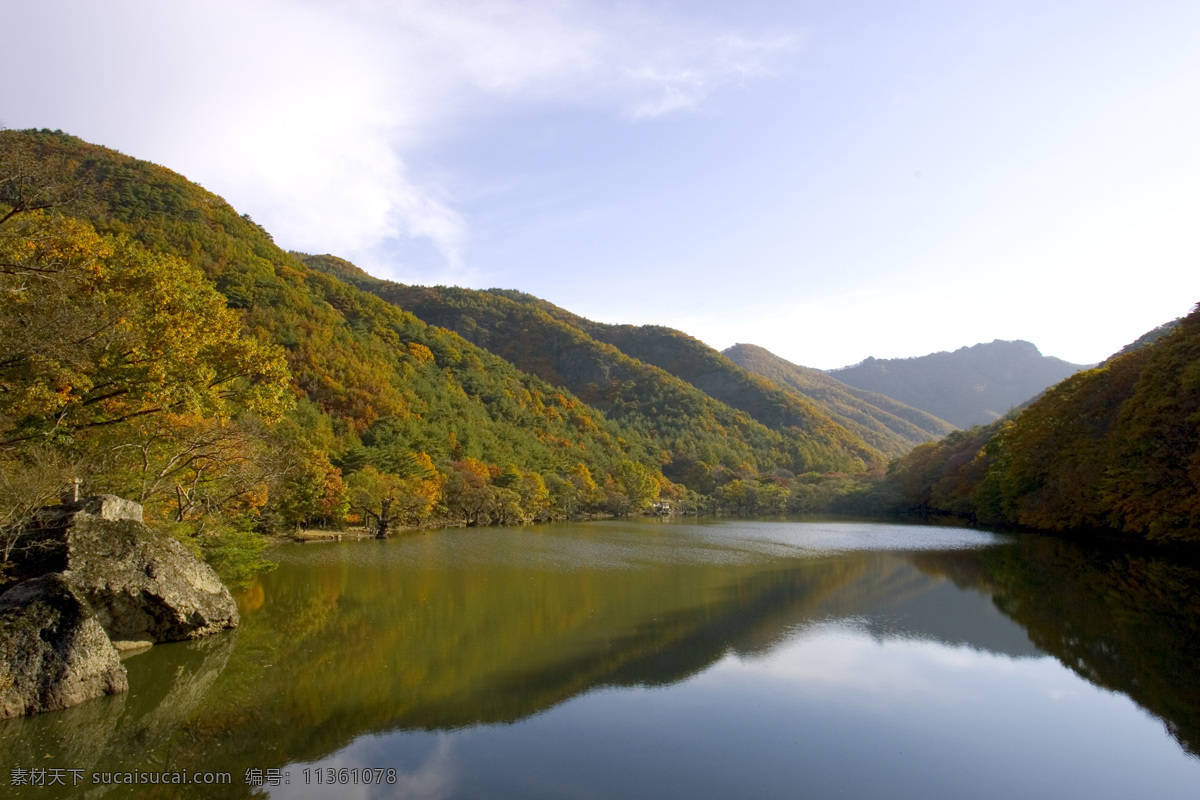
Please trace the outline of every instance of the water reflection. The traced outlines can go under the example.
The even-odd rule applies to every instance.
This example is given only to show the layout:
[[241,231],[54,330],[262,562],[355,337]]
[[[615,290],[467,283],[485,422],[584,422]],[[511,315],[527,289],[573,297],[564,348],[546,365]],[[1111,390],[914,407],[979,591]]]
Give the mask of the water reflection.
[[[1165,742],[1160,726],[1136,710],[1128,699],[1090,686],[1052,659],[1010,657],[924,639],[878,639],[848,620],[815,624],[770,653],[746,658],[731,654],[705,672],[673,686],[604,690],[581,696],[513,726],[483,726],[450,733],[399,732],[363,738],[311,767],[335,768],[367,764],[406,764],[395,787],[358,787],[350,797],[512,798],[605,797],[704,798],[801,796],[874,798],[991,797],[1185,798],[1193,796],[1200,769]],[[273,799],[322,796],[315,786],[291,785],[271,791]]]
[[949,575],[962,585],[982,586],[993,593],[995,605],[1024,628],[1037,646],[1095,685],[1123,693],[1164,722],[1168,730],[1191,754],[1200,754],[1200,567],[1182,560],[1100,546],[1084,547],[1047,537],[1022,537],[1014,546],[978,552],[978,564],[952,557],[930,560],[917,556],[931,573]]
[[[1121,556],[1045,539],[1001,537],[967,531],[871,525],[756,523],[693,524],[615,523],[502,530],[443,531],[403,539],[284,548],[280,564],[242,597],[243,627],[237,634],[154,648],[127,661],[133,691],[57,714],[0,723],[0,741],[9,763],[108,769],[220,769],[232,772],[234,785],[204,796],[247,796],[246,769],[288,768],[293,783],[270,789],[279,796],[328,796],[300,779],[304,765],[396,767],[397,783],[381,787],[338,787],[339,796],[494,796],[499,782],[537,796],[558,796],[592,784],[614,794],[622,781],[610,771],[630,770],[645,757],[637,747],[667,752],[679,770],[706,777],[700,797],[731,780],[710,774],[724,764],[751,769],[723,751],[748,746],[737,737],[757,730],[820,751],[835,764],[864,758],[850,743],[874,737],[870,730],[922,729],[928,741],[920,770],[942,771],[930,746],[964,749],[954,738],[1040,740],[1047,729],[1090,742],[1089,734],[1070,728],[1105,704],[1065,702],[1082,687],[1043,650],[1095,684],[1121,691],[1161,719],[1184,747],[1197,752],[1197,572],[1145,556]],[[530,759],[524,747],[539,748],[546,772],[559,775],[540,789],[505,759]],[[647,731],[620,715],[655,707],[670,711]],[[795,723],[812,714],[840,736],[802,737]],[[1002,725],[1003,708],[975,703],[992,692],[1028,716]],[[1126,731],[1135,728],[1120,709],[1107,709]],[[688,741],[714,761],[693,764]],[[649,778],[642,774],[633,794],[646,797]],[[764,781],[789,779],[763,766]],[[772,754],[782,745],[764,741],[755,746]],[[717,733],[697,740],[696,724]],[[879,747],[906,741],[882,736]]]
[[[179,769],[180,754],[187,751],[179,746],[178,735],[208,699],[214,683],[224,669],[236,647],[237,632],[228,632],[190,643],[184,643],[138,652],[124,659],[132,688],[128,694],[108,696],[59,712],[0,722],[0,743],[8,773],[0,778],[8,784],[12,769],[55,768],[80,771],[61,776],[68,785],[94,773],[126,769],[151,770]],[[53,786],[36,789],[38,796],[53,796]],[[105,794],[100,789],[91,795]]]

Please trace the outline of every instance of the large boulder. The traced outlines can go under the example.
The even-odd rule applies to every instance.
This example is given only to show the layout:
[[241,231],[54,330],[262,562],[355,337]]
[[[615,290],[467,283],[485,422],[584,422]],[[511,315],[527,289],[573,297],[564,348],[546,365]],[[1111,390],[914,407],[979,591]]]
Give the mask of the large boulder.
[[65,502],[59,505],[43,507],[35,513],[33,524],[22,533],[12,555],[12,561],[3,577],[11,583],[27,580],[46,574],[66,570],[68,565],[67,531],[78,517],[93,516],[112,521],[128,520],[138,522],[143,522],[143,510],[140,504],[112,495],[104,494]]
[[63,575],[55,573],[20,583],[0,596],[0,717],[11,717],[66,708],[102,695],[128,691],[126,671],[106,633],[77,589]]
[[137,522],[108,520],[77,516],[68,532],[68,561],[65,576],[89,601],[100,623],[118,648],[127,643],[149,642],[154,643],[192,639],[227,628],[237,627],[239,619],[234,599],[213,570],[178,541]]
[[78,514],[85,514],[112,521],[129,520],[143,523],[143,510],[140,504],[114,495],[104,494],[89,497],[39,509],[36,516],[44,526],[60,524]]
[[178,541],[141,523],[141,506],[115,497],[102,496],[44,509],[39,514],[39,529],[32,531],[14,556],[16,576],[24,578],[50,571],[60,571],[88,603],[114,644],[120,649],[145,644],[192,639],[226,628],[236,627],[239,620],[234,600],[213,570]]

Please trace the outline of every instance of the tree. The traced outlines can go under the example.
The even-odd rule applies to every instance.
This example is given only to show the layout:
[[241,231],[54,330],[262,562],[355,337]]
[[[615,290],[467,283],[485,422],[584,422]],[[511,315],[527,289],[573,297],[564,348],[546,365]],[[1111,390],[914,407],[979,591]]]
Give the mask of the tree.
[[410,453],[405,465],[404,473],[400,483],[400,492],[397,498],[397,512],[402,520],[410,524],[417,524],[429,517],[437,503],[441,499],[445,478],[435,467],[430,457],[424,452]]
[[389,528],[396,523],[418,524],[429,516],[441,496],[445,478],[439,473],[426,453],[408,453],[408,458],[393,461],[406,473],[401,475],[381,470],[372,465],[367,465],[349,475],[345,482],[349,508],[374,527],[376,537],[386,538]]
[[579,462],[569,470],[567,479],[575,488],[578,502],[586,508],[600,502],[604,495],[593,478],[589,469],[586,464]]
[[39,508],[55,503],[71,484],[73,478],[78,472],[78,465],[66,454],[57,449],[44,446],[26,448],[22,453],[0,452],[0,585],[4,584],[4,573],[23,533]]
[[308,445],[293,451],[294,456],[272,483],[268,508],[278,519],[279,524],[289,528],[297,528],[310,524],[315,520],[329,525],[342,526],[349,508],[346,486],[338,469],[331,464],[327,455]]
[[488,465],[474,458],[468,458],[453,462],[445,486],[445,504],[449,513],[464,521],[469,526],[487,524],[491,519],[490,512],[495,511],[496,492],[500,487],[491,486],[492,470]]
[[62,154],[41,151],[33,141],[15,132],[9,132],[0,128],[0,204],[6,207],[0,215],[0,226],[20,214],[58,207],[77,201],[82,194],[80,186],[73,178],[74,165]]
[[381,472],[372,466],[368,465],[347,477],[347,491],[351,510],[359,514],[365,524],[369,524],[377,538],[387,538],[390,526],[397,520],[395,504],[403,489],[402,479],[395,475]]
[[551,508],[551,495],[545,481],[540,474],[533,472],[522,472],[519,480],[513,489],[519,493],[519,503],[526,521],[546,518]]
[[651,470],[639,462],[623,459],[612,468],[611,474],[617,485],[615,490],[628,499],[628,511],[636,512],[646,509],[659,495],[659,484]]
[[291,403],[290,380],[281,349],[245,332],[240,318],[192,264],[149,250],[126,237],[100,235],[90,224],[52,211],[83,196],[68,158],[41,151],[43,143],[0,131],[0,474],[0,529],[8,552],[34,509],[50,502],[78,476],[85,476],[93,488],[120,492],[149,504],[148,516],[173,519],[187,540],[208,529],[204,544],[221,550],[226,561],[248,564],[243,554],[262,550],[250,534],[253,515],[266,499],[264,472],[270,469],[259,435],[233,418],[251,411],[266,419],[276,419]]
[[87,223],[34,210],[0,224],[0,422],[0,449],[36,440],[48,441],[169,411],[227,418],[235,409],[256,411],[267,418],[276,418],[290,403],[288,371],[280,348],[243,334],[240,319],[194,267],[176,258],[152,253],[124,237],[101,237]]

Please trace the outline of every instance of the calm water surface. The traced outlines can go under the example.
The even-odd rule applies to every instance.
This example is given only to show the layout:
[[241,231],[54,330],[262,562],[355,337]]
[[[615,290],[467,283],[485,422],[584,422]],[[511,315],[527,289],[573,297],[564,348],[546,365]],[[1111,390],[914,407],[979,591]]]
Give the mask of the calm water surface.
[[[1200,575],[1190,566],[1036,537],[1002,536],[960,529],[850,523],[633,521],[425,533],[384,541],[284,546],[275,552],[281,566],[241,594],[242,629],[189,644],[162,645],[126,660],[132,692],[56,713],[0,723],[1,784],[11,796],[523,798],[978,797],[1194,798],[1200,795]],[[229,772],[229,786],[105,786],[94,781],[109,773],[179,770]],[[12,787],[13,769],[58,769],[67,787]]]

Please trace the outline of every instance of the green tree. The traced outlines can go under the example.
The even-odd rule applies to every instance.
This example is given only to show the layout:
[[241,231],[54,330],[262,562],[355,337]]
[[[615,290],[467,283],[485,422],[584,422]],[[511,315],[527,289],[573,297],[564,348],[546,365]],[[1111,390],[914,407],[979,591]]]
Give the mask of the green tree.
[[387,538],[390,528],[399,518],[396,502],[403,492],[403,480],[398,476],[382,472],[369,465],[347,477],[347,492],[350,509],[358,514],[364,523],[373,529],[376,538]]
[[626,459],[618,462],[612,469],[612,476],[617,485],[617,490],[628,498],[630,511],[637,512],[646,509],[659,495],[659,484],[651,470],[643,464]]
[[269,418],[277,417],[290,404],[287,369],[280,348],[243,334],[240,320],[197,270],[177,258],[152,253],[123,237],[102,237],[84,222],[36,211],[8,219],[0,228],[0,381],[0,448],[120,425],[143,416],[172,411],[227,417],[236,409],[253,410]]

